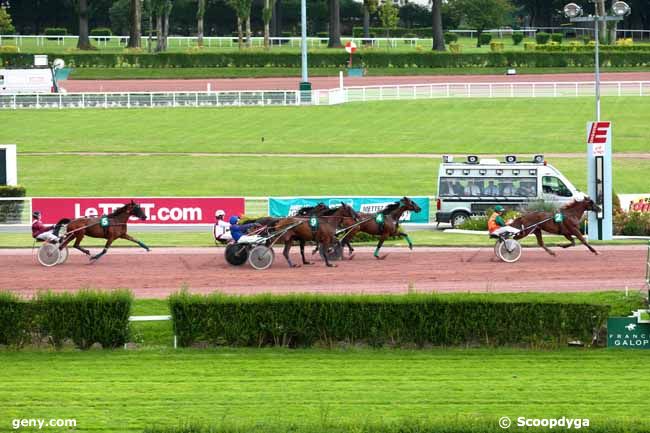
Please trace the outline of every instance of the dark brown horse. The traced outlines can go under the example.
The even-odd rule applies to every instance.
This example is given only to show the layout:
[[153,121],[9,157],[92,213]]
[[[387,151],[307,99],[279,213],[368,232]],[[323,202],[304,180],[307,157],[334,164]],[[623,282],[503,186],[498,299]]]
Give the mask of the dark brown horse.
[[62,249],[70,242],[75,239],[74,247],[85,254],[90,256],[90,251],[80,246],[80,243],[85,236],[107,239],[104,249],[98,254],[89,258],[96,260],[103,256],[114,241],[119,238],[131,241],[148,251],[150,250],[144,243],[132,237],[127,234],[127,222],[130,217],[134,216],[142,220],[146,220],[146,216],[140,206],[133,201],[131,201],[108,215],[100,217],[82,217],[72,220],[67,226],[67,233],[59,248]]
[[538,245],[551,255],[555,257],[555,253],[545,246],[542,236],[542,231],[553,234],[562,235],[571,242],[567,244],[560,244],[559,247],[566,248],[575,246],[575,237],[593,253],[597,255],[598,253],[595,249],[588,244],[580,231],[580,221],[585,211],[592,211],[599,212],[600,209],[591,198],[586,197],[582,200],[575,200],[561,207],[557,213],[549,212],[531,212],[517,218],[509,225],[522,231],[514,236],[515,239],[521,239],[531,234],[536,236]]
[[[406,211],[420,212],[421,208],[414,201],[407,197],[404,197],[398,201],[389,205],[381,211],[373,214],[367,213],[359,213],[359,220],[364,222],[351,230],[341,239],[341,243],[348,246],[350,256],[354,250],[351,245],[350,240],[360,231],[381,237],[374,252],[375,258],[382,260],[388,255],[380,256],[379,251],[386,239],[395,236],[403,237],[407,240],[410,250],[414,247],[408,235],[400,230],[399,224],[399,220]],[[343,226],[349,226],[355,223],[350,219],[345,219],[341,222]]]
[[[294,267],[299,266],[291,262],[289,253],[293,240],[298,240],[300,244],[300,249],[302,260],[304,265],[312,264],[306,260],[304,252],[305,243],[311,241],[316,242],[319,248],[323,251],[328,251],[330,247],[336,240],[336,232],[337,228],[343,219],[346,218],[356,221],[358,217],[355,211],[348,204],[342,203],[340,207],[329,209],[318,216],[314,215],[309,217],[289,217],[281,219],[275,224],[273,228],[278,231],[295,224],[300,223],[286,232],[281,239],[285,244],[283,254],[289,266]],[[337,265],[330,263],[326,253],[323,256],[328,267],[334,267]]]

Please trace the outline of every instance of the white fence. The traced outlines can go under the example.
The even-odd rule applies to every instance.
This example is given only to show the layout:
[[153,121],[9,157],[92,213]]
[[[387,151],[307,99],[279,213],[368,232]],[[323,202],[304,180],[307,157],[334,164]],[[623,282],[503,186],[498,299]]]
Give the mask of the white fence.
[[[75,47],[79,36],[73,35],[60,36],[46,35],[0,35],[0,44],[14,44],[20,47],[32,45],[39,47]],[[541,31],[552,33],[574,32],[578,37],[585,36],[593,36],[594,28],[582,27],[527,27],[518,30],[508,29],[493,29],[484,31],[500,38],[511,36],[515,32],[522,32],[527,37],[534,37],[536,32]],[[358,44],[366,43],[376,46],[387,46],[394,47],[406,44],[416,45],[421,42],[430,42],[431,38],[378,37],[368,38],[341,36],[342,41],[353,41]],[[203,39],[205,48],[238,48],[238,38],[231,36],[205,36]],[[92,36],[91,38],[99,47],[126,47],[130,36]],[[168,41],[168,48],[187,48],[197,45],[197,36],[169,36]],[[621,38],[630,37],[641,40],[650,39],[650,30],[626,29],[617,29],[617,37]],[[301,47],[301,37],[271,37],[270,42],[274,46]],[[327,44],[329,39],[318,37],[307,37],[307,43],[309,48],[317,48]],[[449,30],[463,37],[476,38],[477,30]],[[264,37],[251,37],[251,46],[256,47],[263,47]],[[147,47],[149,43],[149,37],[142,35],[142,46]],[[152,37],[151,43],[155,44],[156,38]]]
[[[499,98],[576,97],[593,96],[595,91],[593,82],[517,82],[515,83],[454,83],[350,87],[315,90],[311,92],[288,90],[201,92],[140,92],[106,93],[15,94],[0,94],[0,109],[32,109],[97,108],[214,107],[328,105],[355,102],[449,98]],[[606,96],[650,96],[650,81],[601,82],[601,95]]]

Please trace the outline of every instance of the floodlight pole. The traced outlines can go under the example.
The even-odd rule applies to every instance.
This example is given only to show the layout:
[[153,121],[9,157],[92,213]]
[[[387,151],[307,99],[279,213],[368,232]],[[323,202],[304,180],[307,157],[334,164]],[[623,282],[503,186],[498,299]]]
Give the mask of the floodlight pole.
[[301,81],[305,83],[308,82],[307,57],[307,29],[306,6],[306,0],[301,0],[301,73]]

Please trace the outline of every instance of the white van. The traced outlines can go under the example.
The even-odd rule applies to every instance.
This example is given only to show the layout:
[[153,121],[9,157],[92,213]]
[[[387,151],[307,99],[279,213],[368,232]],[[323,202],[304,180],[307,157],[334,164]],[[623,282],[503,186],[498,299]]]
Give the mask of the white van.
[[57,91],[53,71],[49,68],[33,68],[31,69],[0,69],[0,93],[10,94],[19,93],[54,93]]
[[574,198],[583,195],[557,169],[545,162],[543,155],[535,155],[532,161],[518,161],[515,155],[507,155],[504,162],[494,159],[481,159],[477,156],[471,155],[461,162],[454,162],[453,157],[445,155],[439,169],[438,180],[438,191],[436,219],[438,223],[443,222],[457,226],[473,215],[479,215],[499,204],[508,209],[514,209],[527,202],[535,200],[542,200],[558,207]]

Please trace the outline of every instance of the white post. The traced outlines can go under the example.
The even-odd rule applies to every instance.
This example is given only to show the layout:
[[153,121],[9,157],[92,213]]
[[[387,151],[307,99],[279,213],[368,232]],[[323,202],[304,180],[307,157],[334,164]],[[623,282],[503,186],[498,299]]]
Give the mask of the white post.
[[344,88],[344,84],[343,71],[339,71],[339,88],[342,90]]
[[448,99],[450,96],[450,85],[449,82],[446,86],[446,95]]
[[514,97],[514,84],[511,83],[510,86],[510,96],[513,97]]
[[127,93],[127,108],[131,108],[130,97],[130,93]]
[[106,92],[104,95],[104,108],[108,108],[107,105],[107,101],[108,97],[107,99],[108,94]]
[[618,82],[618,95],[620,98],[621,94],[621,84],[622,83]]
[[195,97],[195,107],[198,107],[199,105],[199,92],[196,92]]
[[150,108],[154,107],[153,106],[153,93],[150,93]]
[[554,83],[553,87],[554,91],[554,97],[557,97],[557,83]]
[[176,95],[174,91],[172,94],[172,107],[176,107],[176,100],[175,95]]
[[536,97],[536,85],[534,82],[532,85],[532,97]]
[[63,94],[59,93],[59,109],[62,109],[62,95]]
[[13,96],[13,106],[14,110],[17,109],[17,96],[15,93]]
[[493,90],[492,83],[490,83],[489,86],[489,95],[491,99],[493,96]]
[[577,97],[579,94],[579,89],[578,82],[576,82],[575,85],[575,96]]
[[211,84],[209,81],[207,84],[207,91],[208,93],[211,92]]
[[36,94],[36,107],[39,108],[40,108],[39,99],[39,94]]

